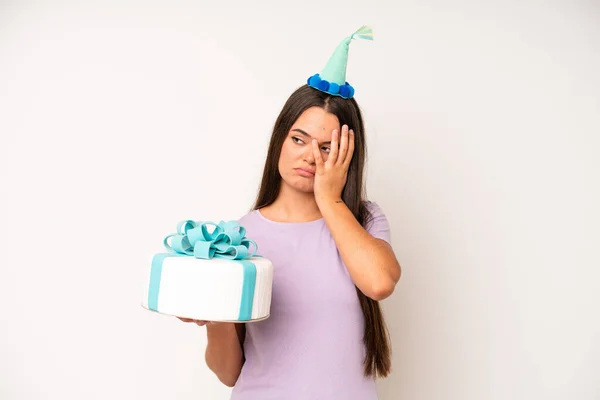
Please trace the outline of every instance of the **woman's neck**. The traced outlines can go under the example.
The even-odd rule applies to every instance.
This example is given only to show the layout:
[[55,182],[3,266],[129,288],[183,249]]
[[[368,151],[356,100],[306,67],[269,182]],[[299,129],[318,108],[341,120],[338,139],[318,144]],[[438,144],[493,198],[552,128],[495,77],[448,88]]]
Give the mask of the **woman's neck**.
[[266,217],[273,220],[283,222],[308,222],[322,218],[321,214],[312,192],[307,193],[298,191],[284,184],[281,187],[280,192],[276,200],[270,205],[261,209],[261,213]]

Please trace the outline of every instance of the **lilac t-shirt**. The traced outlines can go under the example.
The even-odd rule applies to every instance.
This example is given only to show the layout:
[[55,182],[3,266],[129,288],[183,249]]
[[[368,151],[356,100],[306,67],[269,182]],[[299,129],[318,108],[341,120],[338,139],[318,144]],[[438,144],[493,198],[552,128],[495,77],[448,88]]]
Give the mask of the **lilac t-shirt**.
[[[246,336],[244,347],[246,360],[232,394],[231,400],[376,400],[377,394],[374,378],[363,377],[364,346],[362,340],[364,328],[364,318],[353,282],[339,254],[334,241],[324,219],[300,223],[289,223],[270,221],[257,210],[251,212],[238,221],[247,229],[247,236],[257,242],[259,254],[271,260],[274,266],[272,301],[270,317],[263,321],[246,324]],[[374,217],[366,228],[373,236],[390,242],[390,231],[386,217],[376,203],[370,202],[368,207]]]

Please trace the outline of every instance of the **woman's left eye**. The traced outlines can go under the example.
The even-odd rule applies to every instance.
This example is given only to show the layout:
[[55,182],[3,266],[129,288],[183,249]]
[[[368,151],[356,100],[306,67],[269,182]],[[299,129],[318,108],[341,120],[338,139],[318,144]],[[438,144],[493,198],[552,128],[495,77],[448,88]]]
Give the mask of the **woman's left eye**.
[[322,150],[326,152],[327,153],[331,152],[330,151],[330,147],[322,147]]

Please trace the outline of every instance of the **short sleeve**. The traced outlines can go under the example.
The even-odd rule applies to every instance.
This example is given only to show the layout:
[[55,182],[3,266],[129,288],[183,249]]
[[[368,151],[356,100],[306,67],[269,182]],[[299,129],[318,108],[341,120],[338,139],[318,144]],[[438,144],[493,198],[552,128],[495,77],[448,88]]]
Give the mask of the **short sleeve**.
[[366,202],[366,208],[370,211],[371,217],[367,219],[367,223],[365,228],[373,237],[384,240],[391,245],[391,233],[388,221],[386,216],[383,212],[379,205],[373,202]]

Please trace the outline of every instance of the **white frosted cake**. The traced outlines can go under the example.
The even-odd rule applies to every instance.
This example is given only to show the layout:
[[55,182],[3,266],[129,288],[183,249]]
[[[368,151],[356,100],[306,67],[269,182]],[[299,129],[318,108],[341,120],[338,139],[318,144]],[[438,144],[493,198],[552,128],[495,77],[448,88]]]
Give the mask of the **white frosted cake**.
[[[273,274],[273,266],[270,260],[256,255],[256,245],[252,240],[245,238],[245,229],[235,222],[223,222],[219,224],[184,221],[179,224],[177,234],[170,235],[163,241],[169,252],[154,255],[144,285],[142,304],[144,308],[164,314],[186,318],[211,321],[246,322],[259,321],[269,317],[271,301]],[[254,244],[254,253],[249,252],[249,244]]]

